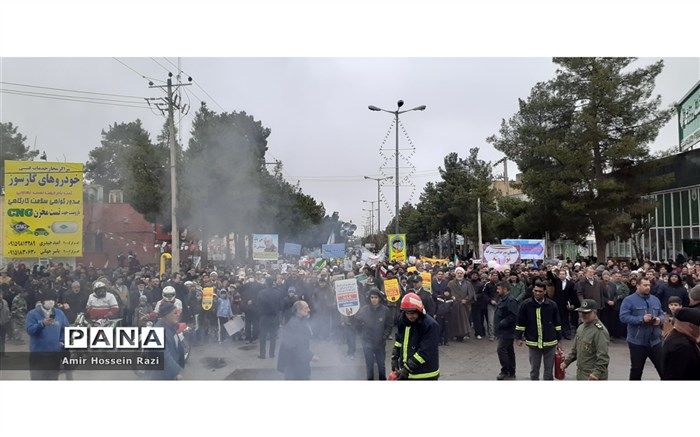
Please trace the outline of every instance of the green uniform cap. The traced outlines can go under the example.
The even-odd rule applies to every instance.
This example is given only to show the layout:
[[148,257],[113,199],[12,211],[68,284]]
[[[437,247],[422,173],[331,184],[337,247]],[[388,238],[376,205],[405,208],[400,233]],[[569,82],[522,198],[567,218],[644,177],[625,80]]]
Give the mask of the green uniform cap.
[[586,299],[582,301],[581,307],[576,309],[577,310],[575,311],[588,313],[589,312],[600,309],[600,307],[596,301],[592,299]]

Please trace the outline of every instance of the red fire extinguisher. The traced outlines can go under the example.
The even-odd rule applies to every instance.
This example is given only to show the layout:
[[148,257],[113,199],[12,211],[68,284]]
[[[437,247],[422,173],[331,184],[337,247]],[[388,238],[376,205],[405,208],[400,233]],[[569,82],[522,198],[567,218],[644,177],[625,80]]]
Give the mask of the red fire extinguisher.
[[565,370],[562,369],[561,366],[565,359],[565,355],[561,347],[557,346],[555,354],[554,375],[557,380],[565,380]]

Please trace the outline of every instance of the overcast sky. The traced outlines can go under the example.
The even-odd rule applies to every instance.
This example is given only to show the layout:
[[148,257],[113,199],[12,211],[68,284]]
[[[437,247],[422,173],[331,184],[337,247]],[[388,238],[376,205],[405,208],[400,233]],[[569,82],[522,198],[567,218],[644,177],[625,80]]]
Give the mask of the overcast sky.
[[[552,78],[555,69],[550,58],[272,58],[182,58],[182,69],[202,87],[190,86],[192,107],[198,107],[194,93],[216,111],[244,110],[270,128],[268,159],[282,159],[286,178],[293,183],[299,180],[304,191],[324,203],[328,214],[338,210],[342,218],[357,223],[361,232],[366,220],[362,200],[376,200],[376,182],[362,180],[362,175],[379,176],[379,148],[391,122],[391,115],[368,111],[370,104],[393,110],[398,99],[406,100],[406,109],[427,104],[427,111],[406,114],[402,119],[417,151],[411,160],[419,173],[412,178],[416,188],[411,200],[415,203],[426,182],[439,179],[437,170],[446,154],[456,152],[464,156],[468,148],[479,147],[481,159],[495,161],[503,156],[485,142],[485,138],[497,132],[501,119],[510,117],[517,109],[517,99],[526,97],[534,83]],[[37,148],[47,152],[49,160],[85,162],[91,149],[99,145],[100,132],[111,123],[131,121],[139,117],[154,139],[165,119],[147,109],[48,99],[0,93],[0,120],[16,124],[32,146],[36,138]],[[0,81],[132,96],[160,96],[158,90],[148,89],[148,81],[112,58],[0,58]],[[661,94],[665,105],[678,101],[700,78],[700,60],[696,58],[669,58],[657,82],[657,93]],[[166,69],[177,70],[163,58],[143,58],[119,58],[140,74],[160,79],[166,79]],[[652,150],[666,149],[678,143],[675,117],[661,132]],[[382,206],[382,225],[393,216],[394,191],[392,186],[384,189],[388,202]],[[56,94],[71,93],[1,84],[4,89]],[[183,142],[187,143],[193,111],[182,120]],[[409,198],[411,187],[401,187],[401,204]],[[512,162],[508,173],[513,180],[516,172]],[[386,147],[394,147],[393,132]],[[91,96],[118,100],[122,97]],[[402,147],[409,146],[402,135]],[[501,165],[494,173],[502,174]],[[643,59],[640,64],[655,60]]]

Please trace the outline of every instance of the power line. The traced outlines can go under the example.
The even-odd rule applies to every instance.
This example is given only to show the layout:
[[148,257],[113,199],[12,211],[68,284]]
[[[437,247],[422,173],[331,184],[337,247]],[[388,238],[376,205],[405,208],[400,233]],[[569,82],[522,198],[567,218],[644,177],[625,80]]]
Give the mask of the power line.
[[88,100],[76,98],[59,97],[38,95],[38,93],[34,93],[18,92],[4,89],[0,89],[0,92],[3,93],[14,95],[32,97],[45,99],[67,101],[87,103],[98,104],[112,106],[129,107],[143,109],[149,109],[148,106],[131,105],[127,104],[115,103],[102,102],[93,100]]
[[170,71],[157,61],[155,58],[151,57],[150,59],[160,67],[167,73],[170,73]]
[[112,58],[121,64],[125,67],[137,74],[141,77],[147,79],[154,81],[163,82],[165,82],[159,79],[144,75],[128,65],[122,61],[115,57],[114,58]]
[[[225,110],[208,92],[201,87],[197,81],[193,79],[192,82],[207,96],[212,100],[212,102],[216,104],[221,110],[225,112]],[[167,61],[172,65],[174,65],[171,61],[166,58],[163,58]],[[184,73],[191,77],[191,75],[187,74],[184,70],[180,70]]]
[[63,97],[79,99],[87,100],[102,101],[122,103],[132,104],[136,104],[140,102],[116,99],[103,98],[83,96],[78,96],[62,94],[52,93],[45,93],[33,91],[27,91],[15,89],[4,88],[0,88],[0,90],[8,91],[16,93],[20,93],[30,95],[42,96]]
[[72,89],[58,88],[44,86],[25,84],[21,83],[9,82],[0,81],[0,84],[41,89],[69,92],[83,94],[98,95],[120,97],[129,98],[133,98],[141,100],[144,98],[141,96],[136,96],[120,94],[106,93],[86,91],[76,90]]

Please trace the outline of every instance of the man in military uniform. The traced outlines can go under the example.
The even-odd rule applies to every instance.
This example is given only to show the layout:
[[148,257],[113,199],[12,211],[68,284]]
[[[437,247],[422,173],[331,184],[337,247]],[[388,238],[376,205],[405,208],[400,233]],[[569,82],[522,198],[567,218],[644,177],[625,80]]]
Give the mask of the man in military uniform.
[[597,311],[601,307],[594,299],[585,299],[576,311],[580,313],[582,322],[577,329],[572,350],[561,365],[561,369],[566,369],[572,362],[578,360],[576,380],[608,380],[608,374],[609,357],[608,350],[610,339],[608,331],[598,318]]

